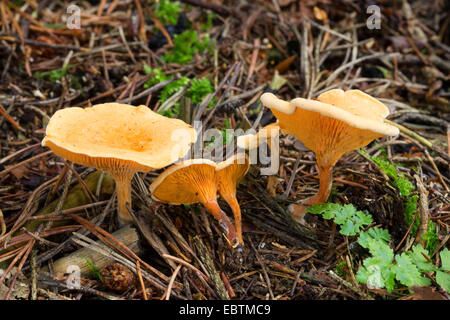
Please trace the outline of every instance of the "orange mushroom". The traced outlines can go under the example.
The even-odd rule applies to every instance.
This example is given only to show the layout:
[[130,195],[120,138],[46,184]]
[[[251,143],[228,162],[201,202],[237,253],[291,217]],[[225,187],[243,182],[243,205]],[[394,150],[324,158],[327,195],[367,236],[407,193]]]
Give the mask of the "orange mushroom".
[[249,134],[245,135],[238,136],[237,141],[237,146],[243,149],[250,150],[259,147],[265,141],[270,149],[271,145],[271,138],[275,135],[279,135],[280,128],[278,123],[272,123],[262,128],[254,135]]
[[270,93],[265,93],[261,96],[261,100],[264,105],[269,107],[278,120],[278,125],[289,134],[294,135],[308,148],[316,154],[316,160],[318,165],[320,186],[317,194],[301,202],[301,205],[294,204],[289,207],[290,212],[297,221],[301,219],[306,211],[306,206],[325,202],[330,195],[332,182],[332,169],[341,156],[349,152],[367,145],[372,141],[385,135],[392,136],[398,135],[399,131],[396,127],[384,123],[384,118],[389,114],[389,110],[385,105],[374,98],[358,90],[350,90],[345,92],[339,89],[334,89],[321,94],[316,100],[296,98],[289,102],[280,99]]
[[241,221],[241,210],[236,197],[236,186],[239,182],[246,174],[250,166],[248,157],[245,153],[241,153],[235,155],[220,163],[216,167],[216,175],[217,187],[221,196],[222,196],[231,207],[235,220],[236,230],[240,244],[243,244]]
[[167,118],[156,113],[145,106],[134,107],[130,105],[114,103],[106,103],[83,109],[75,107],[58,110],[51,118],[46,129],[46,135],[42,142],[43,146],[49,147],[56,155],[82,165],[93,167],[110,173],[115,178],[118,202],[119,223],[123,224],[132,222],[132,218],[129,213],[126,205],[131,206],[131,179],[136,172],[145,172],[167,166],[185,155],[196,138],[196,133],[194,128],[180,120]]
[[149,188],[154,200],[175,205],[185,204],[202,203],[205,207],[219,222],[224,231],[229,244],[234,248],[239,244],[235,229],[233,225],[225,213],[222,211],[217,202],[216,165],[213,161],[205,159],[190,159],[171,166],[158,176]]

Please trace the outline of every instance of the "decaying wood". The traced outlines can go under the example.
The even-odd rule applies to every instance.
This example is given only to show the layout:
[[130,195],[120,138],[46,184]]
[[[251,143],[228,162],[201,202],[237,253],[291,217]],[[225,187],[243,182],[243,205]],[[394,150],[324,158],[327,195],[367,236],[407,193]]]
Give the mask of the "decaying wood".
[[[93,271],[88,262],[89,261],[99,270],[115,261],[89,248],[82,248],[53,262],[53,270],[56,275],[63,275],[67,273],[70,268],[68,267],[78,267],[82,276],[92,276]],[[131,226],[127,226],[111,234],[137,254],[141,253],[140,237],[137,230]],[[40,271],[48,271],[48,266],[43,266]],[[96,243],[102,243],[100,240]]]

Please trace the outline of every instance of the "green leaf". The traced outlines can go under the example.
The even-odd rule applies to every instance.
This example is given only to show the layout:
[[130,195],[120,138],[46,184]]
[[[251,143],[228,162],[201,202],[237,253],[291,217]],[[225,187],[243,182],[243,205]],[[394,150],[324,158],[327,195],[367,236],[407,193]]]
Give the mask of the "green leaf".
[[326,204],[320,204],[322,205],[316,204],[311,206],[307,208],[307,212],[311,213],[312,214],[321,214],[326,211],[326,207],[327,209],[329,205],[329,203],[324,203]]
[[450,274],[442,271],[437,271],[436,276],[436,282],[449,293],[450,293]]
[[92,272],[95,276],[97,278],[103,283],[103,279],[100,271],[93,263],[90,259],[86,258],[84,259],[91,270]]
[[364,260],[362,268],[357,272],[356,276],[356,280],[361,283],[365,283],[369,288],[373,288],[378,289],[386,287],[388,291],[392,291],[395,284],[395,275],[392,270],[392,264],[390,260],[386,260],[382,258],[378,257],[372,257]]
[[341,225],[352,219],[352,218],[356,213],[356,208],[352,205],[348,204],[344,206],[339,208],[336,212],[336,217],[334,218],[334,222],[337,224]]
[[441,251],[440,250],[441,265],[441,269],[446,271],[450,271],[450,252],[448,248],[446,248]]
[[357,224],[361,226],[371,224],[373,220],[371,216],[361,211],[357,211],[355,214],[354,218]]
[[418,269],[412,261],[407,253],[403,253],[400,255],[396,255],[395,258],[396,263],[393,267],[393,271],[395,272],[397,280],[404,285],[409,287],[416,286],[427,286],[431,284],[430,280],[422,276]]
[[340,233],[346,236],[355,236],[360,229],[358,225],[350,220],[347,220],[342,226],[341,224]]
[[[395,274],[393,269],[392,271],[392,263],[394,256],[394,252],[385,241],[385,239],[381,238],[375,238],[370,235],[369,232],[363,232],[357,241],[364,247],[367,248],[372,256],[363,260],[363,267],[358,272],[359,276],[357,278],[359,282],[365,283],[373,288],[386,288],[389,292],[394,288],[395,282]],[[383,234],[383,232],[377,231],[376,232],[372,232],[372,234]],[[385,234],[384,238],[386,238]]]
[[143,68],[144,72],[147,74],[151,74],[152,72],[152,68],[151,68],[145,64],[144,63]]
[[392,292],[395,286],[395,277],[396,277],[395,273],[392,268],[391,266],[388,270],[386,270],[383,276],[386,284],[386,288],[388,292]]
[[362,247],[367,248],[368,248],[368,243],[369,239],[370,239],[380,240],[387,244],[389,243],[390,239],[390,235],[388,231],[377,227],[373,227],[366,231],[361,232],[359,238],[358,237],[358,242]]
[[326,203],[318,205],[319,204],[317,204],[307,208],[307,212],[314,214],[322,214],[322,217],[327,220],[335,218],[336,214],[340,209],[342,207],[338,204],[332,203]]
[[421,244],[412,247],[412,251],[408,251],[407,253],[411,260],[417,267],[418,269],[422,271],[427,272],[435,271],[436,269],[433,264],[428,261],[424,256],[423,254],[427,255],[428,256],[429,254],[427,250],[423,248]]
[[325,203],[320,205],[314,205],[308,208],[307,207],[307,211],[313,214],[322,214],[323,219],[332,219],[337,224],[341,226],[340,233],[347,236],[353,236],[360,232],[362,227],[365,225],[368,225],[373,221],[371,216],[361,211],[357,211],[355,207],[351,203],[343,206],[335,203]]
[[[366,284],[369,276],[369,274],[366,268],[365,267],[361,267],[357,272],[355,276],[355,280],[361,283]],[[382,287],[380,284],[380,288]]]
[[375,257],[382,263],[387,263],[391,264],[393,260],[394,256],[394,252],[393,252],[392,248],[388,247],[390,246],[384,242],[380,240],[372,239],[373,240],[369,240],[368,247],[370,253]]

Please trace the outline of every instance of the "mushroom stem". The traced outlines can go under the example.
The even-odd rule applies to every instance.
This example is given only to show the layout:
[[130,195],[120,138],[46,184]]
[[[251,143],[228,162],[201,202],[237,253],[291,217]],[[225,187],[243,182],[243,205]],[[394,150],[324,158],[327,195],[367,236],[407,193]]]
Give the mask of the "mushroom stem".
[[234,216],[235,223],[237,236],[241,245],[243,244],[242,232],[241,221],[241,211],[240,206],[234,193],[229,195],[222,195],[227,202],[231,208]]
[[121,174],[115,173],[111,173],[114,179],[116,184],[116,188],[118,204],[118,221],[121,226],[133,223],[133,219],[128,210],[127,205],[131,208],[132,201],[131,198],[131,180],[134,174],[134,173]]
[[226,238],[230,245],[234,248],[239,245],[239,241],[234,227],[227,215],[222,211],[218,204],[216,199],[203,203],[207,210],[218,220],[220,225],[223,229],[225,233]]
[[333,165],[319,165],[319,189],[318,193],[311,197],[301,201],[297,204],[291,204],[288,209],[291,214],[296,221],[299,222],[301,221],[306,212],[307,207],[311,206],[315,204],[320,204],[326,202],[331,192],[332,182],[332,177]]

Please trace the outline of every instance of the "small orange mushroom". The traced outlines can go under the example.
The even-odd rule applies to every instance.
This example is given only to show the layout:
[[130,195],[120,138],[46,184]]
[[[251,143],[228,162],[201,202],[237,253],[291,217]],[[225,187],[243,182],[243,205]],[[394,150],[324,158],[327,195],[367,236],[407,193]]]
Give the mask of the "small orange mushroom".
[[279,135],[280,128],[277,122],[271,124],[267,125],[259,130],[255,135],[250,134],[238,136],[237,141],[237,146],[243,149],[250,150],[258,147],[264,142],[266,142],[270,150],[271,144],[271,138],[276,135]]
[[384,123],[384,118],[389,114],[389,110],[385,105],[374,98],[358,90],[350,90],[345,92],[339,89],[334,89],[321,94],[316,100],[296,98],[289,102],[280,99],[270,93],[264,93],[261,97],[262,103],[269,108],[277,118],[279,127],[288,133],[297,137],[304,145],[315,153],[319,171],[319,178],[320,184],[319,191],[316,195],[301,202],[302,205],[294,204],[289,207],[290,212],[297,221],[301,219],[306,211],[306,206],[323,203],[327,200],[331,192],[332,176],[332,169],[341,156],[349,152],[367,145],[372,141],[385,135],[392,136],[398,135],[399,131],[396,127]]
[[205,207],[219,222],[224,231],[229,244],[234,248],[239,244],[235,229],[227,215],[222,211],[217,202],[216,165],[213,161],[205,159],[190,159],[171,166],[158,176],[149,188],[153,199],[157,201],[176,205],[185,204],[202,203]]
[[243,244],[241,221],[241,209],[236,197],[236,186],[239,182],[246,174],[250,166],[248,156],[244,153],[239,153],[216,165],[216,175],[217,187],[221,196],[223,197],[230,206],[234,215],[236,230],[240,244]]
[[131,179],[136,172],[145,172],[167,166],[185,155],[196,138],[196,133],[193,127],[180,120],[167,118],[156,113],[144,105],[135,107],[130,105],[114,103],[106,103],[83,109],[75,107],[58,110],[51,118],[46,129],[46,135],[41,144],[50,148],[56,155],[82,165],[93,167],[111,173],[116,183],[118,203],[119,222],[123,224],[132,222],[132,218],[129,213],[126,205],[131,206]]

